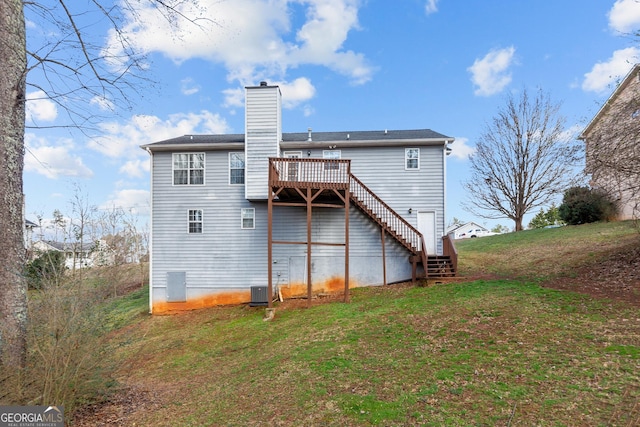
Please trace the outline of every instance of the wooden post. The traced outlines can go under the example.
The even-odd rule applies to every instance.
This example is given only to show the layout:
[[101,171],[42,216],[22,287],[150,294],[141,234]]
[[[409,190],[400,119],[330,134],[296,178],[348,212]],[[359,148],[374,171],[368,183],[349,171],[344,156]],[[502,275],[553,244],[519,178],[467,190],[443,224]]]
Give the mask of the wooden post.
[[344,302],[349,302],[349,237],[349,222],[350,200],[350,183],[345,191],[345,197],[344,201],[345,205],[345,266],[344,281],[345,285],[344,296]]
[[417,267],[417,262],[415,259],[415,257],[412,257],[412,285],[416,285]]
[[273,293],[272,278],[272,253],[273,235],[272,237],[273,230],[273,226],[272,222],[273,218],[273,192],[270,186],[269,188],[268,205],[268,293],[268,308],[272,308],[272,297]]
[[312,248],[312,229],[311,225],[312,221],[312,205],[311,188],[307,188],[306,196],[307,208],[307,307],[310,307],[311,303],[312,293],[311,270],[312,262],[311,264]]
[[387,285],[386,272],[386,261],[385,234],[384,227],[381,226],[381,233],[382,253],[383,277],[383,285]]

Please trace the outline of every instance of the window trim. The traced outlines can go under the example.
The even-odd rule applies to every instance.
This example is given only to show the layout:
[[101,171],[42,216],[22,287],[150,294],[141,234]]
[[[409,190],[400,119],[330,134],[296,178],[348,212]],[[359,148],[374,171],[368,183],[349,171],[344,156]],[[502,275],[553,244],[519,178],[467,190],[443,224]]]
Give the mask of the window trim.
[[[255,215],[255,208],[241,208],[240,213],[240,228],[243,229],[249,230],[250,229],[255,229],[256,216]],[[244,217],[245,212],[251,212],[252,227],[245,227],[244,221],[245,219],[245,215]]]
[[[228,184],[233,186],[240,185],[245,185],[246,179],[246,167],[245,152],[229,152],[228,159]],[[231,181],[232,175],[231,170],[243,170],[242,179],[243,183],[234,183]],[[242,155],[243,168],[232,168],[232,155]]]
[[[196,234],[204,234],[204,210],[199,208],[195,209],[187,209],[187,234],[191,235]],[[192,220],[191,212],[200,212],[200,220],[194,219]],[[199,224],[200,226],[199,231],[191,231],[191,225]]]
[[[416,147],[412,147],[408,148],[405,148],[405,170],[410,171],[416,170],[420,170],[420,148]],[[409,160],[416,160],[416,167],[409,167]],[[416,158],[409,157],[409,152],[414,151],[414,149],[417,154]]]
[[[328,150],[323,150],[323,160],[341,160],[341,149],[330,149]],[[328,162],[324,162],[324,170],[339,170],[340,167],[338,163]],[[337,154],[337,157],[334,156]]]
[[[181,187],[186,186],[204,186],[206,181],[205,179],[206,175],[206,156],[205,152],[174,152],[171,157],[172,163],[172,185]],[[189,166],[185,169],[176,169],[175,157],[179,155],[186,155],[190,156],[197,155],[202,155],[202,183],[194,184],[190,183],[191,177],[190,171],[194,170],[201,170],[199,169],[191,169],[190,165],[191,163],[191,156],[188,160]],[[183,184],[176,183],[175,176],[175,170],[187,170],[187,183]]]
[[[286,165],[287,165],[285,175],[289,181],[299,181],[300,171],[300,162],[287,162]],[[283,157],[291,159],[302,159],[302,151],[283,151]]]

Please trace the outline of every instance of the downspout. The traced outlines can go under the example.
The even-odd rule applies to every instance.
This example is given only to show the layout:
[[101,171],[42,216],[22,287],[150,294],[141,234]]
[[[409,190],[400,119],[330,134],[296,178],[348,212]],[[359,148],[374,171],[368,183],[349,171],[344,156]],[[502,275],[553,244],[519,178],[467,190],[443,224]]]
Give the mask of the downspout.
[[142,147],[149,153],[150,157],[150,212],[149,217],[150,221],[149,228],[149,239],[148,246],[149,266],[149,313],[153,315],[153,252],[152,248],[153,244],[153,174],[154,170],[153,165],[153,155],[149,147]]
[[[445,142],[443,152],[443,213],[441,222],[442,224],[442,234],[437,244],[438,248],[442,248],[441,253],[442,254],[444,250],[444,244],[442,239],[444,238],[446,229],[446,223],[447,201],[447,168],[446,157],[450,155],[452,150],[448,145],[451,144],[456,140],[453,138],[450,139],[446,139]],[[435,226],[439,227],[440,223]],[[426,272],[426,265],[425,267],[425,274]]]

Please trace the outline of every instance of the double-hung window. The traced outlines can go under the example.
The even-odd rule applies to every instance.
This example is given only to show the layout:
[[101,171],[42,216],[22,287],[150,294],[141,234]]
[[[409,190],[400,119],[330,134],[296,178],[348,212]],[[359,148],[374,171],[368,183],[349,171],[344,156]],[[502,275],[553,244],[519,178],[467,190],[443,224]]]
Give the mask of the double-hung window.
[[188,212],[188,234],[203,234],[203,209],[189,209]]
[[173,185],[204,185],[205,158],[205,153],[173,153]]
[[420,148],[405,148],[405,170],[416,170],[420,168]]
[[[341,150],[323,150],[323,159],[334,159],[338,160],[341,159]],[[327,170],[338,170],[339,168],[339,163],[337,162],[325,162],[324,165],[324,169]]]
[[241,229],[255,229],[255,208],[241,208]]
[[229,184],[245,184],[245,160],[244,153],[240,152],[230,152],[229,155]]

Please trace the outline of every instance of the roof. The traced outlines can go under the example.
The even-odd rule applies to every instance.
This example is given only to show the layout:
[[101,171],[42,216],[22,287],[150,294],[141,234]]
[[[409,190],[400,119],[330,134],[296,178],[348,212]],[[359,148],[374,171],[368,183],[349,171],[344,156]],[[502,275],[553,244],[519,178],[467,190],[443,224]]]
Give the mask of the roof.
[[612,104],[629,85],[632,81],[634,77],[640,77],[640,64],[635,64],[632,68],[620,83],[611,95],[593,118],[578,137],[579,141],[586,139],[587,135],[604,114],[608,111]]
[[[281,148],[303,148],[324,147],[328,143],[337,144],[341,147],[353,147],[377,145],[381,146],[392,145],[405,145],[409,143],[417,145],[442,145],[453,142],[455,138],[449,137],[429,129],[417,129],[413,130],[389,130],[365,131],[316,132],[282,133]],[[140,146],[150,151],[162,151],[176,149],[244,149],[245,134],[210,134],[208,135],[186,135]],[[311,140],[308,139],[311,133]]]
[[480,228],[486,231],[490,231],[487,228],[475,222],[471,221],[460,225],[453,225],[447,228],[445,234],[450,234],[462,229],[469,227],[473,227]]
[[[48,240],[40,240],[34,243],[39,244],[43,244],[56,250],[65,252],[77,250],[90,251],[94,248],[95,244],[86,242],[81,245],[79,243],[60,242]],[[82,246],[82,249],[79,247]]]

